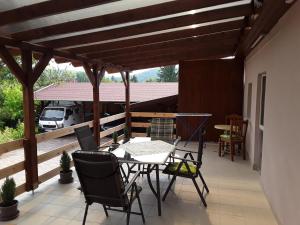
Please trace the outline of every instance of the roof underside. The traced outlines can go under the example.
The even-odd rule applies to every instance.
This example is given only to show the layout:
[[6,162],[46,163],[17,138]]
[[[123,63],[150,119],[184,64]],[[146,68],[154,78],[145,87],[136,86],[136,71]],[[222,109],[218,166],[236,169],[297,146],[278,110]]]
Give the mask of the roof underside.
[[149,1],[133,0],[124,0],[120,1],[110,0],[47,0],[9,0],[0,0],[0,44],[11,48],[10,52],[17,55],[19,48],[29,48],[36,52],[35,57],[50,50],[54,53],[57,62],[71,62],[76,66],[81,66],[83,62],[94,64],[105,64],[111,68],[132,70],[166,65],[175,64],[182,60],[209,59],[215,59],[233,55],[244,57],[248,54],[258,37],[267,33],[290,6],[283,0],[264,0],[261,8],[257,2],[263,1],[239,0],[153,0]]

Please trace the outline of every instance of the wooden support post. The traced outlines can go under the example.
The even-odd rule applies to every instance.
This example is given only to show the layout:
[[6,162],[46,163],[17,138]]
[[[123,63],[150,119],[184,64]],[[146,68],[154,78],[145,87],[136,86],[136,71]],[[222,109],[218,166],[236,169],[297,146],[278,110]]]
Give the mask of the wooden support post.
[[93,128],[94,138],[97,145],[98,146],[100,146],[100,133],[99,135],[100,129],[100,105],[99,90],[99,86],[103,77],[105,73],[105,68],[104,66],[99,69],[98,65],[93,65],[91,68],[87,63],[83,63],[83,66],[88,77],[93,87]]
[[38,187],[38,179],[37,148],[37,144],[35,136],[35,120],[34,107],[33,86],[34,82],[32,78],[33,78],[32,62],[32,52],[28,50],[22,50],[22,67],[26,77],[26,81],[23,85],[23,102],[24,124],[24,143],[23,141],[24,147],[25,165],[26,185],[26,191],[33,190]]
[[44,54],[36,65],[36,66],[33,70],[32,63],[32,50],[21,50],[22,67],[20,67],[5,46],[0,46],[0,55],[2,59],[6,64],[10,70],[16,77],[22,85],[23,89],[23,103],[24,125],[24,137],[23,141],[25,161],[24,168],[25,166],[26,186],[26,191],[33,190],[38,187],[39,182],[38,179],[38,172],[37,149],[37,143],[35,135],[35,124],[34,101],[34,95],[33,86],[36,81],[39,77],[49,62],[53,54],[51,53]]
[[125,108],[126,116],[126,125],[128,129],[129,133],[129,136],[131,136],[131,123],[130,106],[130,76],[129,71],[126,71],[125,74],[125,82],[126,80],[125,89],[126,106]]

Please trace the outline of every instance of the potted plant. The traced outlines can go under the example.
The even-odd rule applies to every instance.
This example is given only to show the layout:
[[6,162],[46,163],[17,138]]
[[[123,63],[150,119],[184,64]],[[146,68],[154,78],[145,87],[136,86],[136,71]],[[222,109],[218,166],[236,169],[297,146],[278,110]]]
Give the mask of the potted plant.
[[146,128],[146,133],[147,137],[150,137],[151,133],[151,127],[150,126]]
[[60,163],[61,170],[60,173],[60,177],[59,182],[62,184],[66,184],[71,183],[73,182],[72,171],[70,168],[71,159],[67,152],[65,151],[64,150],[61,156]]
[[130,140],[129,131],[128,127],[126,125],[123,130],[124,134],[124,143],[128,142]]
[[1,187],[0,194],[2,201],[0,204],[0,221],[6,221],[14,219],[19,216],[19,210],[17,209],[18,205],[18,201],[13,198],[15,198],[16,186],[15,182],[13,178],[9,178],[7,177]]
[[114,150],[119,147],[120,144],[118,142],[118,136],[117,132],[114,132],[112,136],[113,140],[113,142],[111,146],[112,150]]

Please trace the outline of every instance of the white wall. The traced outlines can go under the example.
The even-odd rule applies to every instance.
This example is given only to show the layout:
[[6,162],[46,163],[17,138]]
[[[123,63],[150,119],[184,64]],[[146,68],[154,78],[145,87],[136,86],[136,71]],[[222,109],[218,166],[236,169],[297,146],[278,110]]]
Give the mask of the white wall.
[[[253,163],[254,157],[255,130],[256,110],[257,78],[259,73],[266,72],[267,77],[265,115],[264,136],[261,177],[261,181],[266,194],[277,218],[282,225],[300,225],[300,1],[297,1],[292,7],[281,19],[264,40],[248,57],[245,64],[245,103],[247,100],[247,87],[249,82],[253,83],[252,92],[252,105],[250,122],[247,145],[251,163]],[[244,111],[246,116],[247,109],[246,108],[247,104],[243,104],[245,105]]]

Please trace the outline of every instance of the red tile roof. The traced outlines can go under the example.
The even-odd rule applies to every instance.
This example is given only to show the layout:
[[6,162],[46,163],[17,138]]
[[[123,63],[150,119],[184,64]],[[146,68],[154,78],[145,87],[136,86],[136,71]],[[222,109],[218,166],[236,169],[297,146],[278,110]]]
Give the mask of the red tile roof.
[[[61,83],[63,84],[53,85],[41,89],[35,92],[35,100],[51,100],[84,101],[93,101],[92,86],[90,83]],[[178,83],[130,83],[130,102],[140,102],[174,95],[178,95]],[[125,88],[123,83],[101,83],[99,88],[100,94],[100,101],[105,102],[125,102]]]

